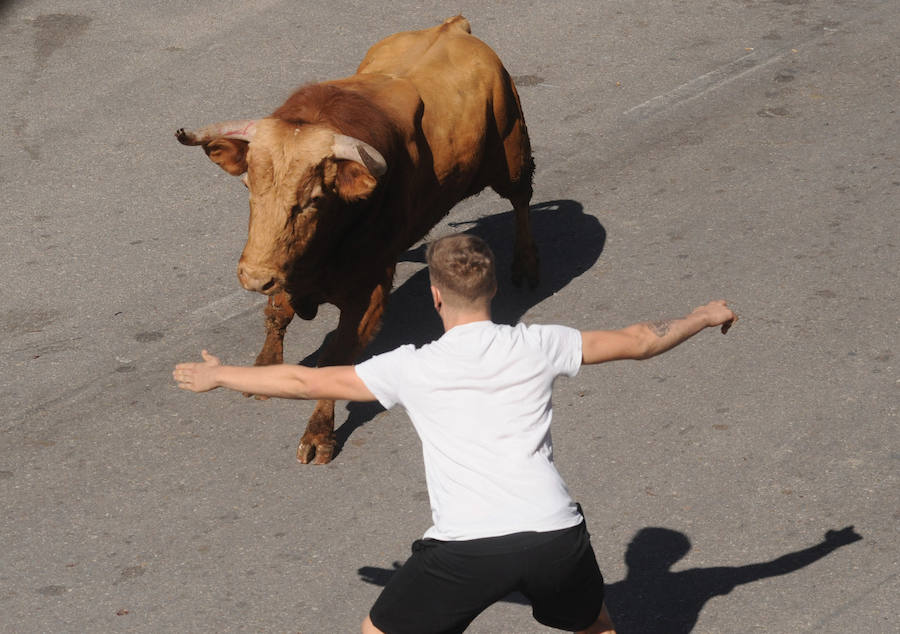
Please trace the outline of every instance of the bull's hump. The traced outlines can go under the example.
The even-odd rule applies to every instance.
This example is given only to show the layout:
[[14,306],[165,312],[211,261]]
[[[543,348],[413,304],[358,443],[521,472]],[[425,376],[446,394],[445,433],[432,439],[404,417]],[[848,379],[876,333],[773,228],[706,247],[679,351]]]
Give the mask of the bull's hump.
[[471,26],[467,19],[466,19],[461,14],[445,19],[441,27],[456,27],[462,29],[467,33],[471,34]]
[[446,19],[442,24],[422,30],[397,33],[386,38],[371,47],[357,70],[358,73],[378,73],[402,77],[410,75],[427,60],[435,55],[442,57],[446,54],[439,49],[448,46],[452,46],[451,41],[459,37],[475,40],[471,35],[471,28],[468,20],[461,15]]

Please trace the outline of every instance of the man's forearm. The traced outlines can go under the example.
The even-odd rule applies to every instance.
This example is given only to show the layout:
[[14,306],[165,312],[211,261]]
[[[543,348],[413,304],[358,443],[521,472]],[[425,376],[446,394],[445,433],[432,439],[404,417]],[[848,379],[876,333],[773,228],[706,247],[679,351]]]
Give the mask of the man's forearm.
[[234,366],[222,365],[211,368],[211,379],[216,386],[263,396],[298,399],[308,398],[307,379],[311,368],[295,365],[282,364],[263,366]]
[[314,368],[286,364],[263,366],[222,366],[220,359],[204,350],[200,353],[204,361],[177,364],[173,371],[173,377],[180,388],[195,392],[204,392],[221,387],[252,394],[293,399],[343,399],[364,402],[377,400],[375,396],[358,376],[354,367],[349,365]]
[[706,314],[701,308],[681,318],[665,320],[636,324],[635,328],[644,328],[643,338],[645,342],[645,351],[642,357],[649,358],[667,351],[685,341],[707,327],[711,325]]
[[624,359],[646,359],[662,353],[676,346],[707,327],[732,323],[736,316],[727,306],[724,300],[716,300],[698,308],[688,315],[679,319],[639,323],[617,330],[582,331],[582,364],[593,364]]

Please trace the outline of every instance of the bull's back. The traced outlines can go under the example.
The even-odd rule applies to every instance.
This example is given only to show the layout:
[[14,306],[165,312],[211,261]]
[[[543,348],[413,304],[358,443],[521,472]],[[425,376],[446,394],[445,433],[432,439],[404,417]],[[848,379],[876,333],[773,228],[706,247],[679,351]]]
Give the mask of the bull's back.
[[[488,143],[505,137],[521,117],[519,102],[515,89],[499,58],[491,48],[470,33],[469,23],[460,15],[432,28],[396,34],[376,44],[370,49],[357,71],[362,74],[380,73],[403,78],[415,87],[424,106],[421,125],[432,154],[434,171],[438,181],[451,189],[461,188],[467,190],[458,196],[464,196],[485,185],[470,182],[479,171],[483,160],[498,160]],[[523,139],[523,152],[527,153],[527,139]]]

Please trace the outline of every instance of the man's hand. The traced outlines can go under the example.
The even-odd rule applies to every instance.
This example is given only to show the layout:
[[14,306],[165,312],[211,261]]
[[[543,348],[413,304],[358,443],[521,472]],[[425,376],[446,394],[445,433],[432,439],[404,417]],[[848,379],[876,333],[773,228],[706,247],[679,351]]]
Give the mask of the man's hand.
[[204,360],[201,364],[196,362],[177,364],[173,372],[173,377],[177,383],[178,387],[195,392],[205,392],[219,387],[214,378],[215,369],[221,366],[220,359],[204,349],[201,353]]
[[841,546],[849,544],[862,539],[862,536],[855,532],[854,527],[851,525],[839,530],[830,530],[825,533],[825,542],[837,546]]
[[722,334],[725,334],[738,318],[736,314],[727,306],[725,300],[714,300],[703,306],[696,308],[694,312],[703,314],[707,321],[707,325],[711,327],[717,326],[721,326]]

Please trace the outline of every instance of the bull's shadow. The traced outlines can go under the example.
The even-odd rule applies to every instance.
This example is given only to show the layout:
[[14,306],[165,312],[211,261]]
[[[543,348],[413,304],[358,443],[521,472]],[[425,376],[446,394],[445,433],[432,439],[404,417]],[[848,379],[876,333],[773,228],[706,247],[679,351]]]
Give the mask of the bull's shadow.
[[[540,283],[535,289],[517,288],[509,281],[513,255],[514,215],[511,211],[488,216],[470,222],[450,223],[456,230],[479,236],[490,245],[495,254],[498,280],[498,292],[492,304],[492,317],[497,323],[516,324],[529,309],[561,289],[592,266],[601,254],[606,240],[606,231],[597,219],[585,213],[581,204],[571,200],[560,200],[531,205],[531,226],[540,257]],[[380,332],[365,350],[361,360],[409,343],[419,346],[439,338],[443,331],[441,322],[432,305],[427,269],[422,268],[392,292]],[[336,455],[354,430],[369,421],[383,409],[376,403],[350,403],[347,407],[350,416],[336,431]],[[425,263],[425,245],[404,253],[400,261]],[[303,364],[313,364],[318,352],[304,359]]]
[[[862,539],[851,525],[842,529],[827,531],[822,541],[810,547],[786,554],[770,561],[738,566],[695,568],[673,572],[670,568],[689,552],[692,544],[685,534],[667,528],[647,527],[637,532],[626,550],[625,559],[628,569],[625,579],[606,585],[604,597],[618,634],[689,634],[693,629],[706,602],[715,597],[727,594],[740,585],[767,578],[791,573],[811,564],[837,549]],[[362,581],[383,587],[401,565],[397,562],[390,568],[364,566],[357,570]],[[528,605],[528,600],[516,592],[503,601]]]

